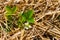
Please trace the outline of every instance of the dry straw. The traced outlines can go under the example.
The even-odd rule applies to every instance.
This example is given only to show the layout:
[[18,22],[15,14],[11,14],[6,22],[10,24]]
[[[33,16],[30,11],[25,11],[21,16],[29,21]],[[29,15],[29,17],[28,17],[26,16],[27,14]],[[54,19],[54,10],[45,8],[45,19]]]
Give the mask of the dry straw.
[[[0,40],[52,40],[50,39],[55,40],[53,39],[59,40],[60,36],[60,18],[59,20],[60,16],[60,0],[8,0],[10,1],[4,0],[0,0],[0,26],[2,29],[0,31]],[[35,21],[34,25],[32,25],[32,28],[28,30],[23,29],[21,30],[18,28],[13,28],[12,27],[11,32],[7,33],[3,30],[3,23],[6,27],[7,26],[5,22],[6,22],[6,19],[4,15],[6,14],[4,14],[6,10],[5,9],[6,4],[7,5],[13,6],[16,5],[19,9],[18,8],[17,13],[22,11],[22,12],[26,11],[24,10],[33,9],[35,13],[34,15]],[[17,14],[16,13],[16,15],[17,15]]]

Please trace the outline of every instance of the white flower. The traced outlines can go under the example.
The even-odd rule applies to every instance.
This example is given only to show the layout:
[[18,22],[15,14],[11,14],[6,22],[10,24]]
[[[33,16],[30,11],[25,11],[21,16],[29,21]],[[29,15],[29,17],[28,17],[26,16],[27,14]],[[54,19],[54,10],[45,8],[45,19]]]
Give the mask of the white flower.
[[26,29],[30,29],[29,28],[25,26],[24,28]]
[[25,25],[29,25],[28,21],[26,24],[25,22]]
[[26,23],[25,24],[25,29],[33,28],[31,26],[31,24],[30,26],[28,22]]
[[32,28],[30,25],[28,26],[23,27],[26,29]]
[[31,28],[33,27],[29,25],[29,28]]

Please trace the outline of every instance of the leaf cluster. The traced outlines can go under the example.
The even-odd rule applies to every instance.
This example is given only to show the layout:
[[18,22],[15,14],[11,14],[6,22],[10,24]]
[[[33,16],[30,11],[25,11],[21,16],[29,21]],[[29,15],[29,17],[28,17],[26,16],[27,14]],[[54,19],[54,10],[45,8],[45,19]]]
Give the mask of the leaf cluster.
[[[28,23],[29,27],[30,25],[30,24],[34,23],[34,18],[33,17],[34,11],[32,10],[27,10],[26,12],[20,13],[18,15],[18,20],[16,20],[18,25],[16,26],[24,28],[25,27],[25,23],[29,22]],[[17,11],[17,7],[15,6],[13,7],[7,6],[5,8],[6,10],[6,14],[5,14],[7,18],[7,22],[8,20],[7,24],[8,22],[9,26],[14,24],[12,24],[13,20],[13,14]]]

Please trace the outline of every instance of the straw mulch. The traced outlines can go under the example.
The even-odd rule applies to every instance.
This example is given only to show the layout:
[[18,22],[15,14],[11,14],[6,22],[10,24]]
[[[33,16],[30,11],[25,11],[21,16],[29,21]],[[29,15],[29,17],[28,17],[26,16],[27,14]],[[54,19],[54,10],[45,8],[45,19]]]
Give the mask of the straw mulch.
[[21,31],[19,28],[15,28],[11,29],[11,32],[7,33],[3,30],[3,27],[1,31],[0,29],[0,40],[59,40],[60,38],[60,0],[0,0],[0,27],[2,27],[5,23],[6,20],[4,15],[5,11],[5,6],[8,5],[12,6],[16,5],[19,9],[18,9],[17,13],[20,12],[24,12],[25,10],[32,9],[34,10],[34,14],[35,22],[33,26],[32,24],[32,28],[28,30],[22,29]]

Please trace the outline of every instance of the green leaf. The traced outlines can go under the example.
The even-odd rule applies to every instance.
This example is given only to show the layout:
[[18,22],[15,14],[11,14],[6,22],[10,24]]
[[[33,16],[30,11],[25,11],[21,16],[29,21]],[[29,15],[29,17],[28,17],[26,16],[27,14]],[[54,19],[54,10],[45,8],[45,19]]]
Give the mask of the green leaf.
[[22,21],[19,19],[17,22],[19,28],[24,27],[21,25],[23,25]]
[[34,18],[32,17],[34,12],[32,11],[34,10],[28,10],[27,12],[23,12],[21,16],[20,14],[21,18],[22,19],[20,19],[22,23],[23,21],[23,23],[28,21],[29,23],[33,23],[34,22]]
[[26,20],[26,17],[22,16],[21,22],[22,20],[23,24]]
[[17,16],[19,16],[20,21],[24,23],[26,21],[26,17],[25,13],[21,13]]
[[22,12],[21,11],[18,15],[19,19],[22,15]]
[[6,11],[7,11],[6,15],[11,15],[16,12],[17,8],[15,5],[12,9],[10,6],[6,6]]
[[12,9],[12,12],[15,13],[17,9],[17,7],[15,5]]
[[12,15],[14,13],[10,12],[8,12],[4,15],[8,16],[6,15]]
[[20,17],[18,21],[21,23],[23,23],[27,20],[26,19],[23,15],[21,18]]
[[31,18],[27,20],[27,22],[32,23],[34,23],[34,18]]
[[26,18],[28,17],[27,13],[25,12],[23,12],[22,15],[23,16]]
[[11,12],[12,11],[10,6],[7,6],[5,7],[6,11]]
[[11,14],[12,12],[10,11],[12,11],[10,6],[6,6],[5,8],[7,12],[6,11],[6,16]]
[[27,12],[23,12],[22,15],[23,16],[27,19],[31,18],[33,15],[34,11],[32,10],[28,10]]
[[34,12],[33,10],[28,10],[27,13],[28,18],[31,18],[33,16]]

